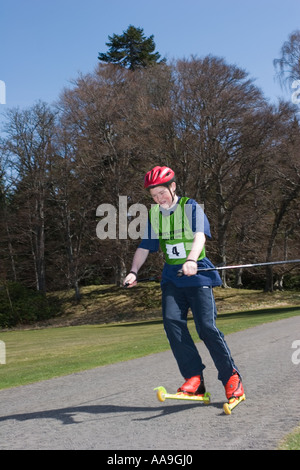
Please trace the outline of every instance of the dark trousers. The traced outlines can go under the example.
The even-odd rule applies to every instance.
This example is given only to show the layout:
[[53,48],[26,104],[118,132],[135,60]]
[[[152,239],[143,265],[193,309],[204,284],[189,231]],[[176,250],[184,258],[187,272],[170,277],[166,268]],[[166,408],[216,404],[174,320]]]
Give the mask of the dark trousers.
[[197,333],[206,346],[218,371],[218,378],[225,385],[232,374],[233,369],[238,370],[234,363],[229,349],[223,335],[216,326],[216,322],[217,311],[212,288],[199,286],[179,288],[171,283],[162,283],[162,304],[164,327],[168,340],[182,376],[186,379],[199,374],[203,377],[203,370],[205,367],[187,327],[187,320],[188,308],[192,311]]

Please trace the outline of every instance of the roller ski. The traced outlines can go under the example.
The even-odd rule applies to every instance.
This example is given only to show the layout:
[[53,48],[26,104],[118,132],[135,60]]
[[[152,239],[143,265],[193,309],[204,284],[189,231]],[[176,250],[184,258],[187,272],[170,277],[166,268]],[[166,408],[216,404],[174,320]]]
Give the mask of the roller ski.
[[245,395],[241,379],[239,375],[235,370],[229,380],[225,386],[225,391],[228,402],[223,404],[223,409],[226,415],[230,415],[232,411],[240,402],[245,400]]
[[177,393],[173,394],[168,393],[164,387],[160,386],[154,389],[157,391],[157,397],[160,402],[164,402],[166,399],[170,399],[191,401],[195,401],[202,402],[205,404],[210,404],[210,393],[206,392],[203,379],[199,376],[195,376],[187,380],[177,391]]

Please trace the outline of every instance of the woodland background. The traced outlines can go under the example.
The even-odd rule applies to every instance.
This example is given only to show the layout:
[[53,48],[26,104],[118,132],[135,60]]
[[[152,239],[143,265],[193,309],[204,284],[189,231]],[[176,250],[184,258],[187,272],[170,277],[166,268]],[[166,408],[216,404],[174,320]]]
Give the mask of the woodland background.
[[[40,101],[28,109],[9,109],[6,114],[5,136],[0,142],[0,278],[4,291],[10,281],[44,294],[50,291],[73,288],[76,299],[80,300],[80,285],[121,283],[129,267],[139,240],[99,240],[96,235],[96,208],[103,203],[109,203],[118,208],[119,195],[127,196],[128,206],[137,202],[150,206],[151,200],[143,188],[144,174],[154,165],[168,165],[176,171],[178,194],[191,197],[203,204],[211,226],[212,240],[207,243],[207,255],[214,263],[238,264],[300,258],[300,131],[296,106],[290,102],[280,101],[275,105],[268,102],[247,72],[219,57],[208,56],[177,60],[171,64],[161,61],[133,69],[111,61],[100,62],[93,72],[78,77],[69,89],[64,89],[54,107]],[[223,272],[224,286],[254,287],[271,291],[276,287],[299,287],[299,266],[285,266],[247,271]],[[159,274],[163,261],[162,255],[150,256],[140,276]]]

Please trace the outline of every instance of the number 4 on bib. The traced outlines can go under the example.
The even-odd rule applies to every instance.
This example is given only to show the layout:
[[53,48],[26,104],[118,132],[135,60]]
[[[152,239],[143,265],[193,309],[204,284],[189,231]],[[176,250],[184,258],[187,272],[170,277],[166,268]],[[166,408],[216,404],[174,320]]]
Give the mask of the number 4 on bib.
[[166,245],[167,252],[169,259],[173,259],[186,258],[186,252],[185,248],[184,243],[180,243],[176,244],[166,244]]

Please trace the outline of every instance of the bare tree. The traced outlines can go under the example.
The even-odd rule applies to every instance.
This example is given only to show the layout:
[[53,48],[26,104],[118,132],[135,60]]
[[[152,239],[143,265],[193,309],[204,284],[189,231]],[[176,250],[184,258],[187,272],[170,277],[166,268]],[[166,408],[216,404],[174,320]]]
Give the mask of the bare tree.
[[4,144],[10,155],[11,162],[14,167],[12,174],[15,188],[14,193],[15,203],[18,207],[20,227],[21,244],[26,244],[31,253],[35,276],[36,290],[46,293],[45,252],[45,204],[47,192],[47,173],[49,165],[49,155],[51,147],[50,143],[54,133],[54,127],[55,115],[46,103],[39,102],[31,108],[21,111],[14,109],[7,111],[8,122],[5,128],[7,136]]
[[12,227],[12,221],[10,215],[10,187],[7,178],[7,172],[9,167],[7,159],[5,146],[1,141],[0,146],[1,155],[0,162],[0,253],[1,261],[0,278],[6,278],[8,273],[11,273],[11,277],[15,282],[17,279],[15,252],[11,233]]
[[[174,158],[174,163],[179,170],[182,188],[198,200],[203,202],[214,227],[217,240],[216,262],[226,263],[228,252],[228,237],[234,230],[231,221],[238,208],[245,205],[252,192],[263,183],[263,171],[266,156],[268,108],[260,92],[248,77],[247,73],[235,66],[229,65],[222,59],[209,56],[202,59],[178,61],[175,72],[176,96],[174,100],[176,145],[179,156]],[[225,270],[223,276],[223,283],[226,287]]]
[[287,41],[285,41],[281,49],[281,56],[273,61],[274,66],[277,73],[277,77],[279,80],[282,86],[291,85],[294,80],[300,80],[300,30],[297,30],[290,34]]
[[[80,77],[72,90],[66,90],[62,96],[59,106],[61,110],[61,121],[68,135],[73,138],[74,148],[73,156],[75,164],[74,170],[80,180],[80,184],[85,185],[85,191],[89,191],[86,197],[95,216],[97,206],[103,203],[108,203],[119,209],[119,196],[126,196],[132,200],[142,193],[143,187],[143,168],[145,164],[142,148],[142,142],[148,129],[147,118],[149,109],[138,79],[139,73],[133,73],[123,68],[111,65],[99,65],[94,74]],[[115,275],[115,283],[120,283],[126,272],[127,251],[129,247],[128,240],[118,236],[110,242],[110,250],[105,249],[106,257],[105,264],[109,264]],[[137,169],[140,169],[141,183],[138,190],[133,184]],[[97,241],[105,246],[105,241]],[[119,235],[119,224],[116,231]]]
[[[266,261],[272,261],[274,249],[278,235],[282,229],[286,232],[287,228],[286,221],[289,216],[299,204],[300,196],[300,131],[298,122],[295,118],[294,109],[288,103],[281,103],[277,115],[277,119],[276,134],[274,131],[273,150],[274,148],[272,164],[269,167],[269,172],[274,176],[274,184],[265,188],[268,190],[268,196],[264,203],[269,207],[270,225],[271,229],[268,235],[268,241],[266,251]],[[273,291],[273,274],[272,267],[266,267],[266,280],[265,291]],[[285,251],[282,247],[282,255],[285,256]],[[296,210],[296,220],[298,217]]]

